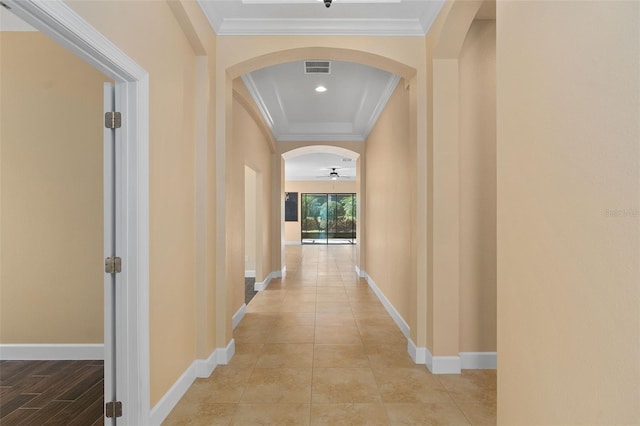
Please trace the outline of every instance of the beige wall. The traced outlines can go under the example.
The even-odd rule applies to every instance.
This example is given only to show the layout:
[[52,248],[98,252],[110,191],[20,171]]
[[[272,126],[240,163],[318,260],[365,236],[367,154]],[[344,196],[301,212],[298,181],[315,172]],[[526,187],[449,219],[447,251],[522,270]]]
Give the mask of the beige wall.
[[257,206],[256,200],[257,196],[256,186],[257,176],[254,170],[245,165],[245,175],[244,179],[245,185],[245,202],[244,206],[245,216],[244,226],[245,232],[245,277],[247,271],[253,271],[255,274],[256,266],[256,228]]
[[227,196],[229,211],[227,234],[227,256],[229,279],[233,296],[232,315],[244,304],[244,273],[245,239],[244,214],[237,214],[245,210],[245,180],[244,165],[255,171],[256,187],[255,213],[257,218],[255,227],[256,255],[256,282],[263,281],[272,270],[270,246],[271,242],[272,191],[270,182],[272,158],[275,154],[271,150],[268,141],[259,125],[242,103],[234,98],[233,105],[233,142],[230,147],[230,165],[228,172]]
[[477,352],[496,351],[496,117],[495,108],[496,90],[495,57],[495,34],[496,26],[494,20],[476,20],[471,25],[460,54],[459,68],[460,78],[460,352]]
[[298,221],[294,222],[285,222],[285,241],[289,243],[300,243],[301,239],[301,193],[359,193],[356,180],[348,181],[285,181],[285,192],[298,192]]
[[39,32],[2,32],[0,36],[0,92],[1,192],[0,343],[103,343],[103,83],[110,80]]
[[[151,406],[155,405],[196,358],[196,290],[195,215],[196,69],[196,58],[192,41],[186,37],[182,27],[167,2],[145,2],[69,1],[69,5],[92,25],[104,34],[150,74],[150,134],[149,138],[150,186],[150,299],[150,354]],[[205,348],[206,357],[213,348]]]
[[497,73],[499,77],[497,101],[498,277],[498,423],[503,424],[637,424],[640,419],[640,66],[640,3],[636,2],[497,2]]
[[416,183],[411,179],[413,164],[411,154],[411,147],[409,122],[409,92],[404,89],[404,85],[400,82],[366,141],[365,167],[367,171],[365,176],[367,195],[364,208],[366,212],[365,229],[366,271],[376,284],[413,330],[416,326],[416,319],[410,305],[415,302],[416,282],[411,279],[412,235],[412,217],[411,206]]

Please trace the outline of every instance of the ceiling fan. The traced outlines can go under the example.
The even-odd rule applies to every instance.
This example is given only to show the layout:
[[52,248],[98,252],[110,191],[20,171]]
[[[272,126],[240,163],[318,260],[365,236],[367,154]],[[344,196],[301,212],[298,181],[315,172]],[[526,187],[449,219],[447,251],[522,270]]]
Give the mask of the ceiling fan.
[[325,178],[327,177],[331,179],[332,180],[337,180],[340,178],[342,178],[337,171],[340,168],[336,167],[329,168],[330,172],[328,175],[318,176],[318,178]]

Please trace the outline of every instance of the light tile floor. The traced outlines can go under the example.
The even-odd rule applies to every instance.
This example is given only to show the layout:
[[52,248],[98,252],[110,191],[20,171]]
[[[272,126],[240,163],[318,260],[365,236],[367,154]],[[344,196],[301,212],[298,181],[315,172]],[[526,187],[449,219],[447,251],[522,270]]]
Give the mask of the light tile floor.
[[217,367],[209,379],[197,379],[163,424],[166,425],[463,425],[490,425],[496,423],[496,376],[494,370],[466,370],[460,375],[432,375],[425,366],[413,364],[407,352],[407,341],[365,281],[355,277],[353,259],[355,251],[353,246],[288,246],[286,253],[287,275],[285,279],[272,281],[268,288],[255,296],[248,306],[246,315],[234,332],[236,352],[229,365]]

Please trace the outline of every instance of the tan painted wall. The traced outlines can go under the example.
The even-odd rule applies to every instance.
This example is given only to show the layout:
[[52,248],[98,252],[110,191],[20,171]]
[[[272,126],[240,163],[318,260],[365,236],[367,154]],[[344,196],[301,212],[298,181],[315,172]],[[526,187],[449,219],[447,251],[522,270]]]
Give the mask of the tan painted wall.
[[410,269],[412,253],[411,241],[412,227],[411,215],[412,196],[415,189],[415,182],[411,179],[413,163],[411,156],[411,147],[409,123],[409,94],[400,82],[366,141],[365,167],[367,171],[365,177],[367,192],[365,208],[366,213],[365,228],[366,271],[412,329],[416,328],[416,319],[410,305],[416,300],[412,297],[415,293],[415,281],[411,279]]
[[497,2],[497,74],[499,78],[497,99],[498,279],[498,423],[503,424],[638,424],[640,415],[640,3],[636,2]]
[[285,222],[285,242],[295,242],[300,243],[301,235],[301,217],[300,213],[301,205],[301,193],[359,193],[356,181],[285,181],[285,192],[298,192],[298,222]]
[[0,92],[1,192],[0,343],[103,343],[103,83],[110,80],[39,32],[2,32],[0,36]]
[[495,34],[496,26],[494,20],[476,20],[471,25],[460,54],[460,266],[460,352],[477,352],[496,351],[496,123],[495,102],[496,94],[495,61]]
[[187,38],[167,2],[145,2],[69,1],[69,5],[92,25],[104,34],[150,74],[150,159],[150,354],[151,406],[155,405],[159,400],[196,358],[195,281],[195,151],[196,59],[191,42]]
[[244,179],[245,185],[245,202],[244,206],[245,216],[244,226],[245,232],[245,271],[256,271],[256,221],[257,211],[256,198],[257,194],[256,189],[256,183],[257,177],[255,171],[245,165],[245,175]]
[[232,315],[244,304],[244,272],[245,238],[244,215],[236,212],[243,212],[245,208],[245,179],[244,166],[246,165],[256,172],[256,215],[259,219],[256,224],[256,243],[257,249],[256,256],[257,272],[256,281],[263,281],[272,270],[270,246],[271,242],[271,217],[272,213],[271,202],[272,197],[270,180],[272,159],[273,154],[264,134],[254,119],[240,102],[234,99],[233,106],[233,142],[229,148],[231,161],[226,175],[229,177],[227,198],[231,214],[228,218],[227,241],[228,270],[233,296],[233,304]]

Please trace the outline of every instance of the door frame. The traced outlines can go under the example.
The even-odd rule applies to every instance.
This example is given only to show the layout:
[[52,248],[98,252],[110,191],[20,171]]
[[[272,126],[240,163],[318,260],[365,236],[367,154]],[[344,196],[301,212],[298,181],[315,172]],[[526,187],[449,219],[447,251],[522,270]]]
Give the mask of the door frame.
[[[125,290],[120,292],[116,303],[122,313],[116,325],[116,351],[118,399],[123,402],[123,416],[117,419],[119,425],[148,425],[150,412],[149,335],[149,159],[148,151],[149,139],[149,82],[148,73],[121,50],[60,0],[2,0],[15,14],[106,75],[114,80],[123,120],[119,135],[123,148],[117,155],[116,162],[119,172],[116,184],[116,212],[118,227],[116,234],[118,256],[122,258],[122,273],[118,274],[118,287]],[[109,349],[108,340],[105,335],[105,352]]]

